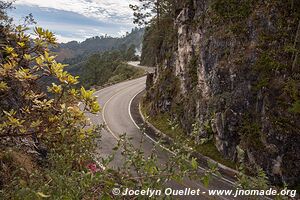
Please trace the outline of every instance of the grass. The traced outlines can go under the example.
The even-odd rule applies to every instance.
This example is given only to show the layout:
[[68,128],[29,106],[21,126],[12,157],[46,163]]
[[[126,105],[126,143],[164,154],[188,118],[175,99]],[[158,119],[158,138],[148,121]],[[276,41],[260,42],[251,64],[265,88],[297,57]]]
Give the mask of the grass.
[[170,115],[167,113],[161,114],[151,117],[149,115],[150,106],[148,104],[142,103],[141,106],[141,110],[143,115],[148,117],[148,122],[149,122],[155,127],[162,132],[173,139],[178,137],[184,140],[188,145],[190,147],[195,150],[195,151],[216,161],[224,165],[233,169],[235,169],[236,165],[233,161],[225,159],[217,149],[215,146],[213,141],[210,141],[204,144],[195,144],[192,140],[187,138],[185,133],[182,127],[178,126],[175,128],[173,130],[169,123]]
[[126,80],[138,78],[143,76],[146,74],[145,70],[126,64],[122,63],[121,65],[117,67],[117,68],[114,72],[113,76],[108,79],[107,83],[118,83]]

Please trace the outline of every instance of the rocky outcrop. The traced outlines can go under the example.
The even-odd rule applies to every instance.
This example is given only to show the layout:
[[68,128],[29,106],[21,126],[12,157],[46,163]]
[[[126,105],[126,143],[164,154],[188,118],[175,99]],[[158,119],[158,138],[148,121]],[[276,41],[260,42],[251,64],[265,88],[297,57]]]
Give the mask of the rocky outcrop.
[[[297,13],[300,7],[298,3],[292,4],[279,1],[241,1],[237,3],[233,1],[220,0],[214,1],[198,1],[194,0],[184,8],[176,18],[174,27],[177,32],[177,40],[173,43],[172,55],[160,60],[155,78],[149,78],[147,98],[152,102],[153,114],[161,112],[169,112],[177,118],[188,134],[192,131],[192,125],[196,123],[200,125],[199,136],[204,138],[208,136],[207,123],[213,133],[215,145],[225,158],[237,161],[237,146],[242,147],[246,153],[246,164],[250,167],[263,167],[273,184],[285,182],[291,185],[299,184],[300,180],[300,122],[299,111],[295,106],[299,100],[299,62],[297,58],[297,49],[299,52],[299,42],[296,35],[299,18]],[[296,62],[296,67],[290,67]]]

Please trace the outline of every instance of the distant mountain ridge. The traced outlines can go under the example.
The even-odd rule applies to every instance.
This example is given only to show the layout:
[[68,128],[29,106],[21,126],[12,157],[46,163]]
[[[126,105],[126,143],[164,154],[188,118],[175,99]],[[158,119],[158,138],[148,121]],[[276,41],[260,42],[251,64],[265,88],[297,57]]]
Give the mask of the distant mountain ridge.
[[119,38],[116,38],[108,36],[97,36],[89,38],[82,42],[72,41],[67,43],[63,43],[59,44],[58,48],[52,50],[58,55],[57,58],[58,61],[63,62],[70,64],[73,64],[77,62],[76,60],[82,60],[86,58],[92,54],[107,51],[119,49],[120,50],[125,50],[134,45],[137,52],[140,52],[144,33],[144,29],[134,28],[131,32],[126,34],[127,35]]

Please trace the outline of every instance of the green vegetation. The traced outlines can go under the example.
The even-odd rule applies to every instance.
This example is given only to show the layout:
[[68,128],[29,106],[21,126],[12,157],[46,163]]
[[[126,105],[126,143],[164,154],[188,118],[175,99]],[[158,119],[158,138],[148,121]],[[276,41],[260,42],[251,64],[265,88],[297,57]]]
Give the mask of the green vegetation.
[[[0,158],[1,184],[0,199],[33,199],[45,197],[49,194],[65,197],[74,197],[77,191],[83,193],[78,188],[83,189],[93,181],[82,163],[92,161],[92,151],[94,147],[94,139],[98,134],[97,127],[86,128],[88,124],[83,112],[97,113],[100,109],[92,92],[82,88],[76,90],[74,86],[78,83],[78,78],[64,71],[65,65],[55,62],[53,54],[47,50],[57,42],[54,36],[50,31],[37,27],[34,31],[37,37],[31,41],[29,35],[25,34],[26,27],[18,26],[14,28],[8,27],[6,38],[9,43],[2,49],[0,69],[1,91],[0,112],[0,147],[1,151]],[[50,96],[40,90],[39,79],[44,76],[51,77],[57,82],[47,86]],[[77,105],[80,100],[85,106],[85,111],[80,110]],[[40,158],[40,165],[34,160]],[[67,187],[62,187],[65,182]],[[59,190],[56,186],[62,186]],[[62,165],[66,168],[61,169]]]
[[135,59],[135,52],[133,48],[130,48],[126,51],[109,51],[93,55],[88,58],[87,61],[81,64],[69,67],[68,71],[75,75],[79,75],[81,78],[80,80],[81,84],[88,88],[92,86],[102,86],[109,83],[114,83],[126,80],[132,78],[136,78],[141,76],[145,74],[144,70],[136,68],[126,64],[127,61]]
[[[294,171],[293,166],[297,162],[299,155],[293,152],[298,151],[297,141],[299,137],[300,89],[299,75],[300,23],[300,1],[290,0],[285,1],[277,0],[258,1],[254,0],[216,0],[199,2],[191,1],[183,1],[183,5],[173,5],[175,9],[168,14],[158,8],[169,1],[150,1],[157,4],[152,20],[148,21],[145,31],[141,61],[146,64],[156,66],[158,73],[154,83],[149,83],[146,100],[151,106],[151,111],[143,111],[150,115],[149,121],[172,138],[188,137],[196,122],[214,118],[216,123],[224,130],[224,138],[229,137],[227,141],[229,152],[226,147],[223,153],[235,160],[235,154],[228,155],[238,144],[247,151],[249,158],[245,160],[246,164],[252,166],[254,162],[261,166],[276,183],[283,181],[283,177],[289,176],[290,184],[296,184],[299,171]],[[281,177],[273,174],[272,165],[274,156],[280,156],[280,151],[284,151],[289,157],[285,159],[286,164],[281,166],[282,173]],[[205,135],[205,141],[210,138],[207,133],[211,132],[209,122],[192,136]],[[210,139],[206,146],[200,145],[200,152],[208,152],[214,148],[214,141]],[[136,15],[136,21],[144,22],[143,15]],[[279,149],[278,153],[268,147],[274,145]],[[219,119],[213,117],[213,113],[222,113]],[[211,151],[209,157],[213,158],[217,151]],[[201,72],[201,83],[198,79],[197,72]],[[259,177],[263,183],[264,176],[258,172]],[[168,122],[176,119],[177,125]],[[137,8],[137,14],[141,11]],[[151,2],[145,0],[141,2]]]
[[245,119],[241,128],[240,135],[241,133],[241,144],[244,149],[253,148],[257,150],[263,150],[264,148],[264,146],[262,142],[262,138],[263,134],[261,130],[261,126],[257,123],[249,122],[249,120]]
[[[34,29],[35,37],[31,38],[26,32],[29,29],[25,26],[12,26],[9,21],[5,21],[7,25],[1,33],[0,72],[0,199],[22,199],[26,200],[47,198],[52,199],[113,199],[117,198],[112,194],[112,188],[132,188],[136,189],[157,188],[164,189],[166,181],[175,180],[182,181],[184,177],[196,177],[198,167],[195,161],[186,150],[178,149],[178,154],[170,156],[170,158],[163,166],[159,164],[155,149],[147,154],[147,158],[141,149],[134,147],[126,135],[122,135],[108,157],[102,158],[95,157],[95,148],[102,148],[96,145],[101,137],[101,127],[92,125],[84,113],[97,114],[100,110],[93,90],[87,90],[83,87],[77,87],[79,77],[72,75],[66,71],[66,65],[56,61],[54,52],[49,51],[57,44],[53,33],[38,27]],[[111,167],[118,150],[122,152],[122,160],[126,161],[118,166],[117,170]],[[0,19],[6,19],[4,10],[0,1]],[[116,67],[115,71],[122,73],[123,67]],[[43,77],[54,82],[40,81]],[[206,173],[205,180],[209,180],[210,173]],[[47,92],[41,90],[46,84]],[[111,79],[120,80],[119,76]]]
[[161,59],[165,57],[169,57],[172,55],[173,41],[177,39],[177,35],[176,31],[172,28],[173,26],[173,22],[172,18],[167,17],[169,18],[164,18],[160,20],[160,22],[161,28],[158,29],[156,25],[153,25],[149,27],[146,27],[145,32],[143,43],[141,59],[141,63],[144,65],[151,66],[155,66],[158,64],[156,58],[157,58]]
[[237,180],[237,185],[239,188],[248,189],[260,189],[266,190],[270,187],[270,183],[266,174],[260,167],[256,166],[255,172],[252,172],[252,174],[255,174],[255,177],[250,177],[246,175],[246,168],[244,164],[245,155],[245,151],[243,150],[238,146],[237,145],[237,150],[239,166],[239,172],[237,176],[238,182]]
[[127,64],[122,64],[116,68],[114,72],[114,74],[108,81],[108,83],[117,83],[126,80],[140,77],[144,75],[145,75],[145,71],[142,69],[138,69],[135,67],[131,66]]
[[[126,64],[127,61],[136,61],[140,59],[136,51],[140,51],[144,30],[143,28],[134,28],[131,32],[120,38],[115,38],[107,36],[103,36],[90,38],[80,43],[74,41],[63,44],[58,44],[58,47],[52,47],[53,51],[58,55],[56,59],[70,65],[65,69],[74,76],[80,76],[80,84],[88,88],[96,86],[102,86],[108,84],[120,82],[125,80],[139,77],[144,74],[143,70],[132,67]],[[50,82],[54,80],[45,80],[43,81]]]
[[191,59],[188,65],[187,78],[187,80],[189,80],[186,84],[190,90],[195,90],[195,89],[198,84],[198,72],[197,70],[199,66],[198,62],[197,58],[198,59],[197,55],[194,55]]
[[269,73],[274,70],[279,70],[285,67],[286,66],[282,66],[279,62],[275,60],[276,56],[271,54],[274,52],[269,52],[267,53],[265,52],[261,54],[255,65],[255,70],[258,70],[261,74],[262,72],[262,76],[267,76],[268,74]]
[[147,120],[159,130],[163,133],[172,138],[176,140],[179,139],[182,144],[186,144],[197,152],[214,160],[218,162],[234,169],[236,168],[236,164],[231,161],[223,158],[223,157],[217,149],[214,144],[214,141],[212,140],[202,144],[197,144],[194,142],[194,138],[187,139],[185,131],[184,131],[178,123],[177,123],[175,127],[174,124],[170,123],[171,120],[171,116],[167,113],[165,113],[157,114],[153,116],[149,115],[150,108],[150,104],[143,102],[141,108],[143,115],[148,117]]
[[59,45],[52,50],[58,55],[57,60],[65,63],[72,64],[72,65],[83,61],[87,59],[90,55],[101,52],[116,50],[124,51],[134,45],[134,49],[140,49],[143,38],[144,32],[143,28],[139,29],[137,28],[133,28],[130,33],[126,33],[126,35],[122,37],[118,38],[111,37],[106,35],[104,36],[98,36],[86,39],[86,40],[80,43],[76,41],[72,41],[67,43],[57,44]]
[[[278,6],[275,27],[277,31],[264,30],[259,32],[259,40],[258,49],[260,53],[254,65],[253,72],[258,78],[255,88],[255,92],[263,88],[266,88],[273,93],[282,94],[275,100],[276,108],[273,109],[281,112],[278,120],[274,120],[274,126],[276,126],[278,130],[291,129],[291,127],[295,128],[299,130],[299,128],[296,124],[292,125],[289,123],[278,123],[283,120],[279,118],[284,118],[284,121],[295,121],[286,119],[291,118],[288,113],[293,113],[295,118],[299,111],[299,94],[300,88],[299,79],[293,75],[298,74],[299,68],[299,61],[298,57],[299,49],[299,15],[299,4],[296,4],[292,1],[288,1],[284,3],[279,1],[271,1],[270,6]],[[288,10],[289,14],[284,10]],[[280,76],[284,73],[284,77]],[[289,23],[286,23],[287,19]]]
[[146,0],[141,0],[141,4],[137,5],[130,5],[134,12],[134,23],[135,23],[141,26],[145,25],[146,26],[144,35],[142,52],[141,59],[141,64],[149,66],[154,66],[158,65],[160,60],[166,57],[171,56],[173,52],[173,48],[176,47],[176,44],[173,46],[173,42],[176,41],[177,36],[177,32],[174,28],[174,23],[178,13],[175,12],[180,9],[188,1],[184,0],[180,1],[164,0],[156,0],[152,1]]
[[219,15],[221,19],[225,20],[234,21],[239,21],[242,19],[244,19],[249,16],[253,9],[251,9],[254,4],[254,0],[243,0],[239,1],[235,0],[215,0],[212,6],[213,10]]
[[243,0],[239,1],[235,0],[213,0],[212,3],[211,7],[212,11],[212,18],[216,25],[217,24],[221,25],[227,24],[225,25],[229,27],[223,31],[229,32],[227,31],[229,31],[234,34],[235,34],[235,37],[242,37],[247,35],[247,20],[249,16],[250,16],[254,9],[255,4],[258,1],[254,0]]
[[299,115],[300,111],[300,100],[295,101],[292,105],[292,106],[289,110],[294,113],[298,113]]

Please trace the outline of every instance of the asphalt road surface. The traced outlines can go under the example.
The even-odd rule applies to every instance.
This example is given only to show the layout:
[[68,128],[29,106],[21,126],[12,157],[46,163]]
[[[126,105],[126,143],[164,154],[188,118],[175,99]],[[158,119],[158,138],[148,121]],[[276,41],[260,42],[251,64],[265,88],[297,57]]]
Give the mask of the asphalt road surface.
[[[143,148],[143,152],[151,152],[154,144],[150,139],[144,136],[134,123],[130,115],[130,104],[133,98],[141,91],[145,89],[146,76],[144,77],[124,82],[114,85],[108,87],[96,92],[96,96],[98,97],[98,101],[102,108],[101,114],[95,115],[88,115],[93,124],[105,124],[108,130],[103,130],[101,142],[99,142],[99,146],[98,153],[104,157],[110,155],[114,146],[116,145],[120,135],[125,133],[132,138],[132,142],[134,146]],[[177,189],[183,189],[187,188],[196,189],[206,192],[200,196],[189,196],[173,197],[176,199],[240,199],[228,196],[208,196],[208,189],[203,186],[200,181],[197,182],[186,179],[181,184],[174,181],[170,182],[170,187]],[[220,178],[214,178],[213,182],[210,184],[209,189],[235,189],[232,183]],[[158,151],[158,157],[161,164],[168,162],[168,159],[171,154],[161,147]],[[112,165],[117,166],[122,163],[122,155],[117,155]],[[140,146],[141,137],[145,138],[143,144]],[[129,64],[139,67],[136,62]],[[199,174],[204,172],[199,168]],[[241,199],[245,199],[245,197],[239,197]],[[143,69],[149,70],[149,68],[145,68]]]

